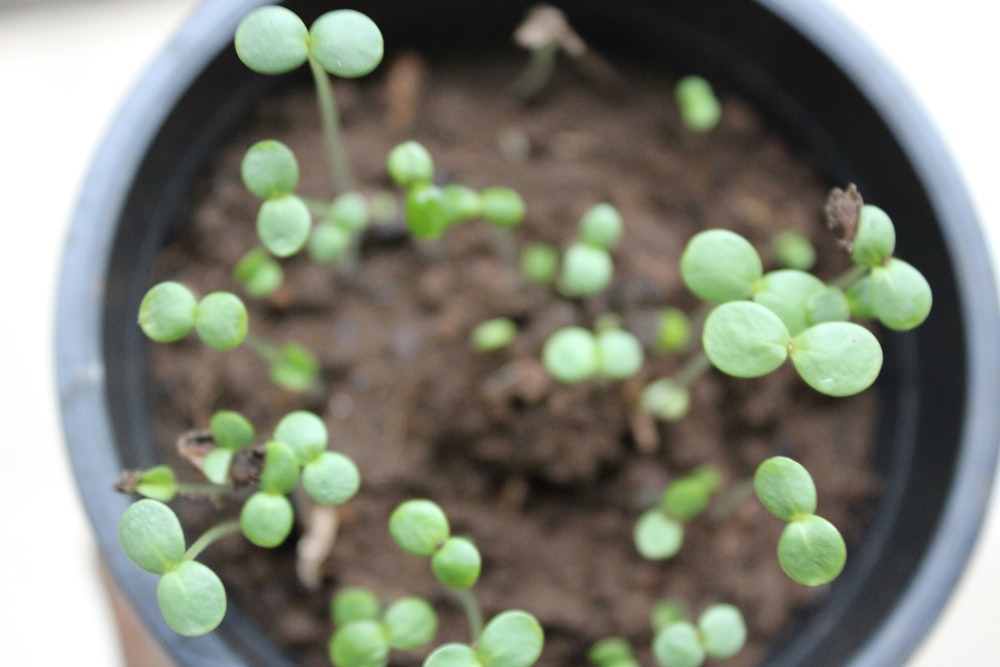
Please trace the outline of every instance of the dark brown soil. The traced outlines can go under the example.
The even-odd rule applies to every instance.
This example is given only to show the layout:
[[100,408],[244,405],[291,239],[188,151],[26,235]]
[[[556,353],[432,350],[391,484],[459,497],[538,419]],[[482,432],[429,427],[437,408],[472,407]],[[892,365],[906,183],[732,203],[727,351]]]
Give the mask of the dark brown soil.
[[[287,286],[265,303],[251,303],[251,331],[263,340],[303,342],[320,356],[327,393],[308,399],[271,386],[263,363],[249,348],[218,354],[193,341],[154,348],[151,363],[158,435],[166,449],[183,430],[205,426],[214,409],[237,409],[251,418],[264,438],[284,413],[303,406],[321,413],[332,434],[332,447],[354,457],[364,476],[363,490],[341,513],[342,527],[320,592],[309,592],[294,579],[294,543],[269,552],[232,537],[210,548],[203,557],[222,574],[232,597],[262,616],[261,630],[272,633],[307,665],[327,665],[328,599],[341,585],[369,585],[389,600],[412,592],[430,597],[443,614],[439,641],[467,639],[468,630],[458,605],[434,582],[426,560],[403,554],[391,544],[385,524],[392,509],[407,497],[432,497],[449,513],[455,532],[474,538],[484,556],[483,576],[474,589],[488,616],[512,607],[534,612],[547,631],[543,665],[581,666],[593,641],[614,634],[631,639],[643,664],[651,665],[649,610],[662,597],[683,597],[696,612],[716,601],[734,602],[749,620],[750,645],[727,665],[755,665],[802,611],[824,594],[788,581],[773,554],[782,525],[744,491],[756,465],[771,454],[793,455],[813,471],[819,491],[819,512],[841,527],[850,542],[859,539],[876,482],[867,465],[876,409],[874,395],[836,400],[820,397],[785,369],[763,380],[732,380],[711,371],[695,383],[692,412],[681,423],[653,427],[655,451],[643,453],[636,440],[635,400],[644,383],[678,369],[682,359],[652,354],[639,379],[569,388],[547,381],[537,362],[543,339],[563,324],[591,325],[602,312],[618,312],[628,328],[648,338],[660,307],[697,308],[679,281],[676,264],[686,239],[707,225],[733,229],[749,237],[769,261],[768,239],[780,229],[806,232],[820,248],[819,275],[831,278],[847,265],[822,223],[826,184],[761,126],[750,108],[726,98],[723,124],[704,136],[683,130],[672,103],[672,80],[662,74],[628,72],[629,90],[613,98],[563,70],[538,105],[520,108],[504,92],[520,60],[435,62],[427,65],[412,115],[386,110],[384,78],[338,88],[356,179],[370,191],[387,186],[383,157],[396,142],[413,137],[431,148],[440,174],[473,187],[508,185],[522,192],[529,209],[517,241],[569,242],[582,212],[600,200],[615,203],[626,219],[626,236],[615,251],[616,283],[606,294],[578,302],[526,284],[502,258],[493,230],[480,221],[451,230],[436,247],[419,249],[407,240],[368,244],[354,283],[299,258],[287,263]],[[296,150],[302,165],[301,193],[329,195],[314,100],[309,92],[297,92],[263,106],[256,120],[208,173],[185,235],[163,253],[158,273],[206,292],[237,288],[229,274],[234,263],[253,245],[257,201],[239,184],[239,161],[252,141],[277,137]],[[714,508],[689,524],[684,550],[670,562],[644,562],[631,544],[633,522],[670,480],[707,461],[721,469],[729,510]],[[512,348],[487,354],[473,352],[465,342],[475,324],[497,315],[512,317],[521,331]],[[208,510],[190,507],[193,535],[206,523]],[[418,665],[425,652],[395,655],[393,665]]]

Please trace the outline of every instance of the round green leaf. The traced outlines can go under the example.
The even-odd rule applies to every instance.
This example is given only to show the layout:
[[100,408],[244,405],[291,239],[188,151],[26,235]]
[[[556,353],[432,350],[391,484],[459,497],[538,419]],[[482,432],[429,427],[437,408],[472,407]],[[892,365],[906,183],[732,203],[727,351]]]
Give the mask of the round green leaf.
[[802,271],[790,269],[784,269],[767,273],[757,283],[754,288],[753,300],[767,308],[779,316],[791,335],[798,334],[810,325],[808,318],[808,305],[811,299],[826,289],[825,284],[817,278]]
[[599,374],[607,378],[615,380],[622,380],[634,376],[640,369],[644,359],[644,353],[641,345],[635,336],[629,332],[621,329],[610,329],[599,333],[596,337],[596,341],[599,364]]
[[364,196],[357,192],[347,192],[338,196],[329,207],[324,217],[325,220],[353,234],[358,234],[368,226],[369,218],[368,203]]
[[506,228],[517,226],[523,220],[525,213],[525,203],[520,194],[510,188],[500,187],[492,187],[479,192],[480,214],[483,219],[496,226]]
[[672,517],[683,522],[689,521],[703,511],[708,504],[712,494],[715,490],[715,486],[699,475],[690,475],[676,480],[668,486],[662,497],[660,505],[661,509]]
[[312,25],[309,32],[311,56],[329,73],[344,78],[354,78],[363,76],[374,70],[382,60],[384,47],[382,35],[378,27],[368,16],[353,10],[344,9],[328,12],[319,17]]
[[591,378],[598,372],[600,360],[596,339],[592,333],[580,327],[571,326],[558,330],[544,344],[542,355],[543,366],[549,375],[558,381],[567,384],[575,384]]
[[785,268],[807,271],[812,268],[816,260],[816,251],[808,237],[801,233],[793,231],[787,231],[777,234],[772,241],[772,249],[778,264]]
[[271,361],[269,372],[271,380],[277,385],[290,391],[305,392],[316,384],[319,373],[319,362],[308,349],[298,343],[289,343],[279,347],[279,354]]
[[175,567],[183,560],[185,549],[184,535],[178,518],[168,506],[159,501],[150,499],[142,499],[129,506],[125,511],[119,522],[119,538],[125,552],[131,561],[147,572],[162,574]]
[[281,74],[297,68],[307,61],[308,53],[308,30],[300,18],[293,12],[284,7],[270,6],[252,10],[240,23],[236,32],[234,41],[237,54],[241,61],[250,69],[263,74]]
[[643,410],[661,420],[668,422],[674,422],[686,415],[690,406],[690,393],[686,387],[667,378],[663,378],[647,385],[642,394],[640,403]]
[[234,268],[233,273],[234,278],[241,284],[248,295],[254,298],[263,298],[271,294],[279,288],[284,280],[284,272],[280,264],[271,257],[261,248],[254,248],[241,258]]
[[675,623],[688,620],[690,615],[687,603],[682,600],[674,598],[670,598],[657,601],[650,613],[650,623],[655,634]]
[[280,420],[275,429],[274,439],[286,445],[294,451],[300,462],[304,464],[313,460],[326,450],[328,441],[328,431],[322,419],[313,413],[300,410],[291,412]]
[[388,636],[388,640],[391,647],[398,650],[410,650],[423,647],[431,641],[436,633],[438,625],[437,615],[429,603],[422,598],[414,597],[407,597],[396,601],[388,607],[383,618],[383,624]]
[[613,275],[613,263],[610,255],[606,249],[577,242],[571,245],[564,253],[561,272],[558,283],[558,290],[567,297],[582,297],[595,294],[606,288],[611,282]]
[[480,216],[482,209],[480,194],[466,186],[459,184],[449,184],[442,187],[441,190],[448,204],[450,224],[455,224],[467,221]]
[[377,620],[381,613],[382,605],[375,593],[365,587],[348,587],[338,592],[334,597],[331,604],[331,616],[334,624],[338,626],[362,620]]
[[251,495],[243,505],[240,516],[240,521],[243,534],[253,543],[262,547],[275,547],[281,544],[291,532],[294,521],[294,510],[287,496],[260,491]]
[[677,308],[669,307],[661,311],[658,323],[655,342],[657,347],[667,352],[679,352],[685,350],[690,342],[692,329],[690,319],[684,312]]
[[784,530],[778,544],[778,556],[781,567],[789,577],[799,583],[810,586],[822,585],[835,579],[843,569],[846,561],[846,547],[842,537],[836,527],[828,521],[816,515],[811,515],[789,523]]
[[286,445],[277,441],[266,443],[264,464],[260,474],[259,485],[261,490],[270,494],[285,494],[291,492],[295,487],[298,481],[300,468],[298,459],[294,451]]
[[257,232],[261,242],[268,251],[278,257],[289,257],[300,251],[308,241],[312,225],[309,209],[301,199],[294,195],[286,195],[270,199],[262,203],[257,216]]
[[424,239],[435,239],[441,236],[450,223],[450,205],[439,187],[433,185],[421,184],[410,188],[407,192],[404,204],[404,214],[409,231],[415,238]]
[[324,222],[313,227],[308,243],[307,248],[310,259],[317,263],[326,264],[332,263],[344,255],[351,247],[353,240],[351,233],[340,226],[329,222]]
[[203,564],[193,561],[185,561],[177,568],[164,574],[158,583],[157,596],[162,615],[169,626],[176,632],[185,636],[200,636],[212,631],[221,623],[226,611],[226,595],[222,582],[214,572]]
[[320,504],[331,505],[340,505],[354,497],[360,487],[361,481],[359,470],[351,459],[337,452],[325,451],[304,466],[302,476],[303,485],[308,495]]
[[230,468],[235,452],[232,450],[220,448],[216,448],[209,452],[205,457],[202,464],[202,471],[205,477],[211,482],[217,484],[224,484],[228,482]]
[[470,335],[470,343],[473,349],[480,351],[493,351],[507,346],[513,341],[517,334],[517,327],[510,318],[500,317],[488,320],[477,325]]
[[883,359],[882,350],[875,336],[865,328],[851,322],[827,322],[810,327],[797,336],[792,341],[790,353],[793,363],[800,376],[812,387],[821,393],[832,396],[844,396],[856,394],[868,388],[876,379],[880,371]]
[[635,526],[633,533],[633,537],[636,548],[643,557],[652,560],[663,560],[673,557],[680,549],[683,543],[684,535],[683,525],[667,516],[659,508],[653,508],[642,513]]
[[520,262],[521,273],[531,283],[541,285],[551,283],[555,278],[558,271],[559,257],[555,247],[545,243],[530,243],[525,246],[521,253]]
[[759,254],[745,238],[729,230],[713,229],[700,232],[690,239],[681,256],[680,267],[682,278],[686,286],[698,297],[711,302],[720,303],[749,298],[757,281],[762,275],[763,270]]
[[792,459],[780,455],[766,460],[759,465],[754,476],[754,489],[758,498],[765,508],[781,520],[790,521],[814,514],[817,504],[817,492],[811,476],[805,467]]
[[847,321],[850,317],[851,311],[849,302],[843,291],[836,287],[829,286],[810,297],[806,305],[806,318],[810,326],[824,322]]
[[747,630],[742,614],[738,608],[730,604],[715,604],[705,610],[699,618],[698,625],[705,651],[709,657],[720,659],[727,659],[737,654],[745,645],[747,634]]
[[653,654],[661,667],[699,667],[705,661],[705,651],[701,643],[698,631],[693,624],[687,621],[678,621],[657,632],[653,641]]
[[889,217],[884,211],[876,206],[866,204],[861,207],[857,229],[854,236],[851,257],[854,262],[871,267],[880,265],[893,255],[896,238],[894,226]]
[[167,465],[158,465],[144,471],[136,482],[136,491],[145,497],[165,502],[174,498],[177,492],[177,483],[176,476],[172,468]]
[[518,610],[502,612],[486,624],[478,640],[478,653],[485,667],[530,667],[539,659],[544,645],[544,634],[541,626],[531,614]]
[[778,368],[787,358],[790,337],[787,328],[778,316],[764,306],[752,302],[734,301],[715,307],[706,320],[703,333],[704,351],[713,365],[723,372],[736,377],[757,377],[768,374]]
[[619,637],[609,637],[598,641],[591,647],[587,654],[587,659],[599,667],[640,667],[635,660],[632,649],[627,640]]
[[184,338],[194,329],[197,307],[197,299],[188,288],[177,282],[168,281],[157,284],[146,293],[140,305],[138,322],[144,333],[151,339],[158,342],[173,342]]
[[683,121],[687,128],[696,132],[705,132],[715,127],[721,118],[722,108],[710,84],[702,77],[691,75],[678,80],[675,90],[675,98]]
[[215,444],[221,448],[235,451],[252,444],[255,437],[255,429],[249,420],[238,412],[229,410],[221,410],[214,413],[210,420],[210,433]]
[[450,643],[442,646],[431,653],[424,662],[422,667],[485,667],[474,650],[465,644]]
[[287,145],[275,140],[266,140],[255,143],[248,149],[241,164],[241,177],[246,188],[257,197],[265,200],[290,194],[295,190],[299,179],[299,167],[295,155]]
[[872,268],[870,275],[870,298],[874,314],[881,323],[893,330],[902,331],[914,328],[922,323],[930,313],[932,302],[932,291],[924,276],[913,266],[900,259],[892,258],[885,265]]
[[198,304],[195,319],[195,328],[199,337],[207,346],[220,351],[230,350],[240,345],[246,337],[248,328],[248,315],[242,300],[231,292],[214,292],[203,297]]
[[432,156],[421,143],[410,140],[402,143],[394,147],[387,156],[387,168],[391,178],[397,185],[407,188],[433,182],[434,165]]
[[455,589],[465,589],[474,585],[478,579],[481,569],[481,557],[479,551],[470,540],[460,537],[450,537],[434,552],[431,558],[432,569],[436,577],[444,584]]
[[624,224],[621,215],[615,207],[607,203],[599,203],[586,211],[582,217],[580,222],[579,239],[585,243],[609,250],[617,245],[623,233]]
[[379,622],[368,620],[359,620],[342,626],[336,630],[329,644],[329,657],[334,667],[384,667],[389,663],[390,647],[386,632]]
[[432,501],[423,499],[407,500],[398,506],[390,516],[389,529],[396,544],[405,551],[418,555],[430,556],[450,537],[450,527],[447,517],[438,505]]

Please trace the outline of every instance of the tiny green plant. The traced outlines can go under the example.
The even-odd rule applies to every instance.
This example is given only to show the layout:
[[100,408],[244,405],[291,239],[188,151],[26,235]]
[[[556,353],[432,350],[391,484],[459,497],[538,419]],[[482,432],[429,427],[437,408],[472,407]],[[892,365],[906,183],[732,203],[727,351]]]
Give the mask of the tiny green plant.
[[438,617],[432,606],[423,598],[412,596],[403,597],[385,607],[374,592],[364,587],[351,587],[341,591],[332,599],[331,613],[336,629],[330,640],[329,657],[334,667],[382,667],[387,664],[392,650],[408,651],[424,647],[432,641],[438,629]]
[[838,530],[830,522],[815,514],[817,503],[816,489],[810,474],[802,465],[787,457],[774,457],[762,462],[754,475],[754,489],[761,503],[774,515],[787,523],[777,547],[778,558],[784,572],[794,580],[807,586],[816,586],[828,583],[839,575],[846,563],[846,546]]
[[706,79],[695,75],[689,75],[678,81],[675,90],[675,96],[678,108],[684,123],[689,129],[695,132],[707,132],[717,125],[722,115],[722,109],[711,85]]
[[634,528],[633,537],[636,548],[643,557],[652,560],[664,560],[675,556],[682,547],[684,538],[684,524],[700,514],[707,506],[713,494],[719,489],[721,482],[719,473],[713,466],[705,465],[676,480],[667,487],[656,506],[643,512]]
[[542,364],[550,376],[565,384],[575,384],[594,379],[623,380],[635,375],[640,369],[644,356],[642,346],[632,333],[616,327],[609,328],[594,333],[577,326],[569,326],[554,332],[545,343],[542,353]]
[[683,618],[669,618],[655,628],[656,632],[652,645],[654,656],[660,667],[700,667],[707,658],[722,660],[735,656],[744,646],[747,633],[744,619],[739,609],[733,605],[720,603],[707,607],[699,617],[696,624]]

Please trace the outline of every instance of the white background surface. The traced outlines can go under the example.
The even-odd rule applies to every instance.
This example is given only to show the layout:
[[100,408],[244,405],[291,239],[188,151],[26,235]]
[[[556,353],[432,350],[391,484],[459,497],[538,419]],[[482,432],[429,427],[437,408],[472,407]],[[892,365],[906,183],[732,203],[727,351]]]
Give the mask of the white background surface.
[[[121,664],[107,609],[96,582],[93,549],[63,452],[52,382],[52,333],[56,277],[67,220],[90,155],[120,100],[190,8],[194,0],[103,0],[94,2],[36,3],[0,12],[0,227],[4,260],[0,262],[6,304],[3,319],[4,378],[3,431],[5,437],[0,505],[4,514],[0,580],[0,663],[19,666],[72,664],[114,667]],[[983,0],[920,1],[912,0],[828,0],[880,49],[914,91],[952,149],[987,226],[995,256],[1000,255],[1000,196],[995,182],[1000,145],[995,125],[998,109],[996,66],[1000,63],[994,4]],[[996,493],[987,527],[966,576],[943,617],[912,662],[910,667],[939,667],[943,665],[1000,665],[1000,515]]]

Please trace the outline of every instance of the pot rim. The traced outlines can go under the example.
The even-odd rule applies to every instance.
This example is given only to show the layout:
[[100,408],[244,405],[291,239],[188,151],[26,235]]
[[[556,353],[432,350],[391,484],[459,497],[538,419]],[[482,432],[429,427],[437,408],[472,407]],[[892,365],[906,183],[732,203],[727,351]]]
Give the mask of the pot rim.
[[[881,116],[916,172],[940,224],[956,275],[966,343],[967,393],[962,434],[953,487],[932,540],[907,588],[882,624],[851,659],[847,667],[879,667],[903,663],[937,619],[961,575],[979,534],[997,464],[1000,416],[994,405],[1000,390],[1000,312],[995,273],[986,249],[982,228],[964,184],[938,133],[899,78],[856,31],[826,4],[796,0],[756,0],[807,39],[841,69]],[[104,372],[102,329],[104,279],[118,220],[135,171],[165,118],[190,84],[190,71],[200,72],[220,52],[247,9],[265,3],[258,0],[208,0],[195,9],[127,98],[95,154],[71,220],[59,280],[56,319],[56,380],[64,433],[79,489],[103,557],[129,599],[155,598],[155,581],[137,570],[135,578],[124,575],[132,567],[118,547],[116,521],[129,499],[104,492],[121,468],[111,445],[113,438]],[[243,664],[220,635],[214,634],[194,640],[173,635],[155,609],[139,609],[138,613],[159,638],[176,637],[169,647],[175,658],[193,664]],[[100,451],[74,446],[85,432]]]

